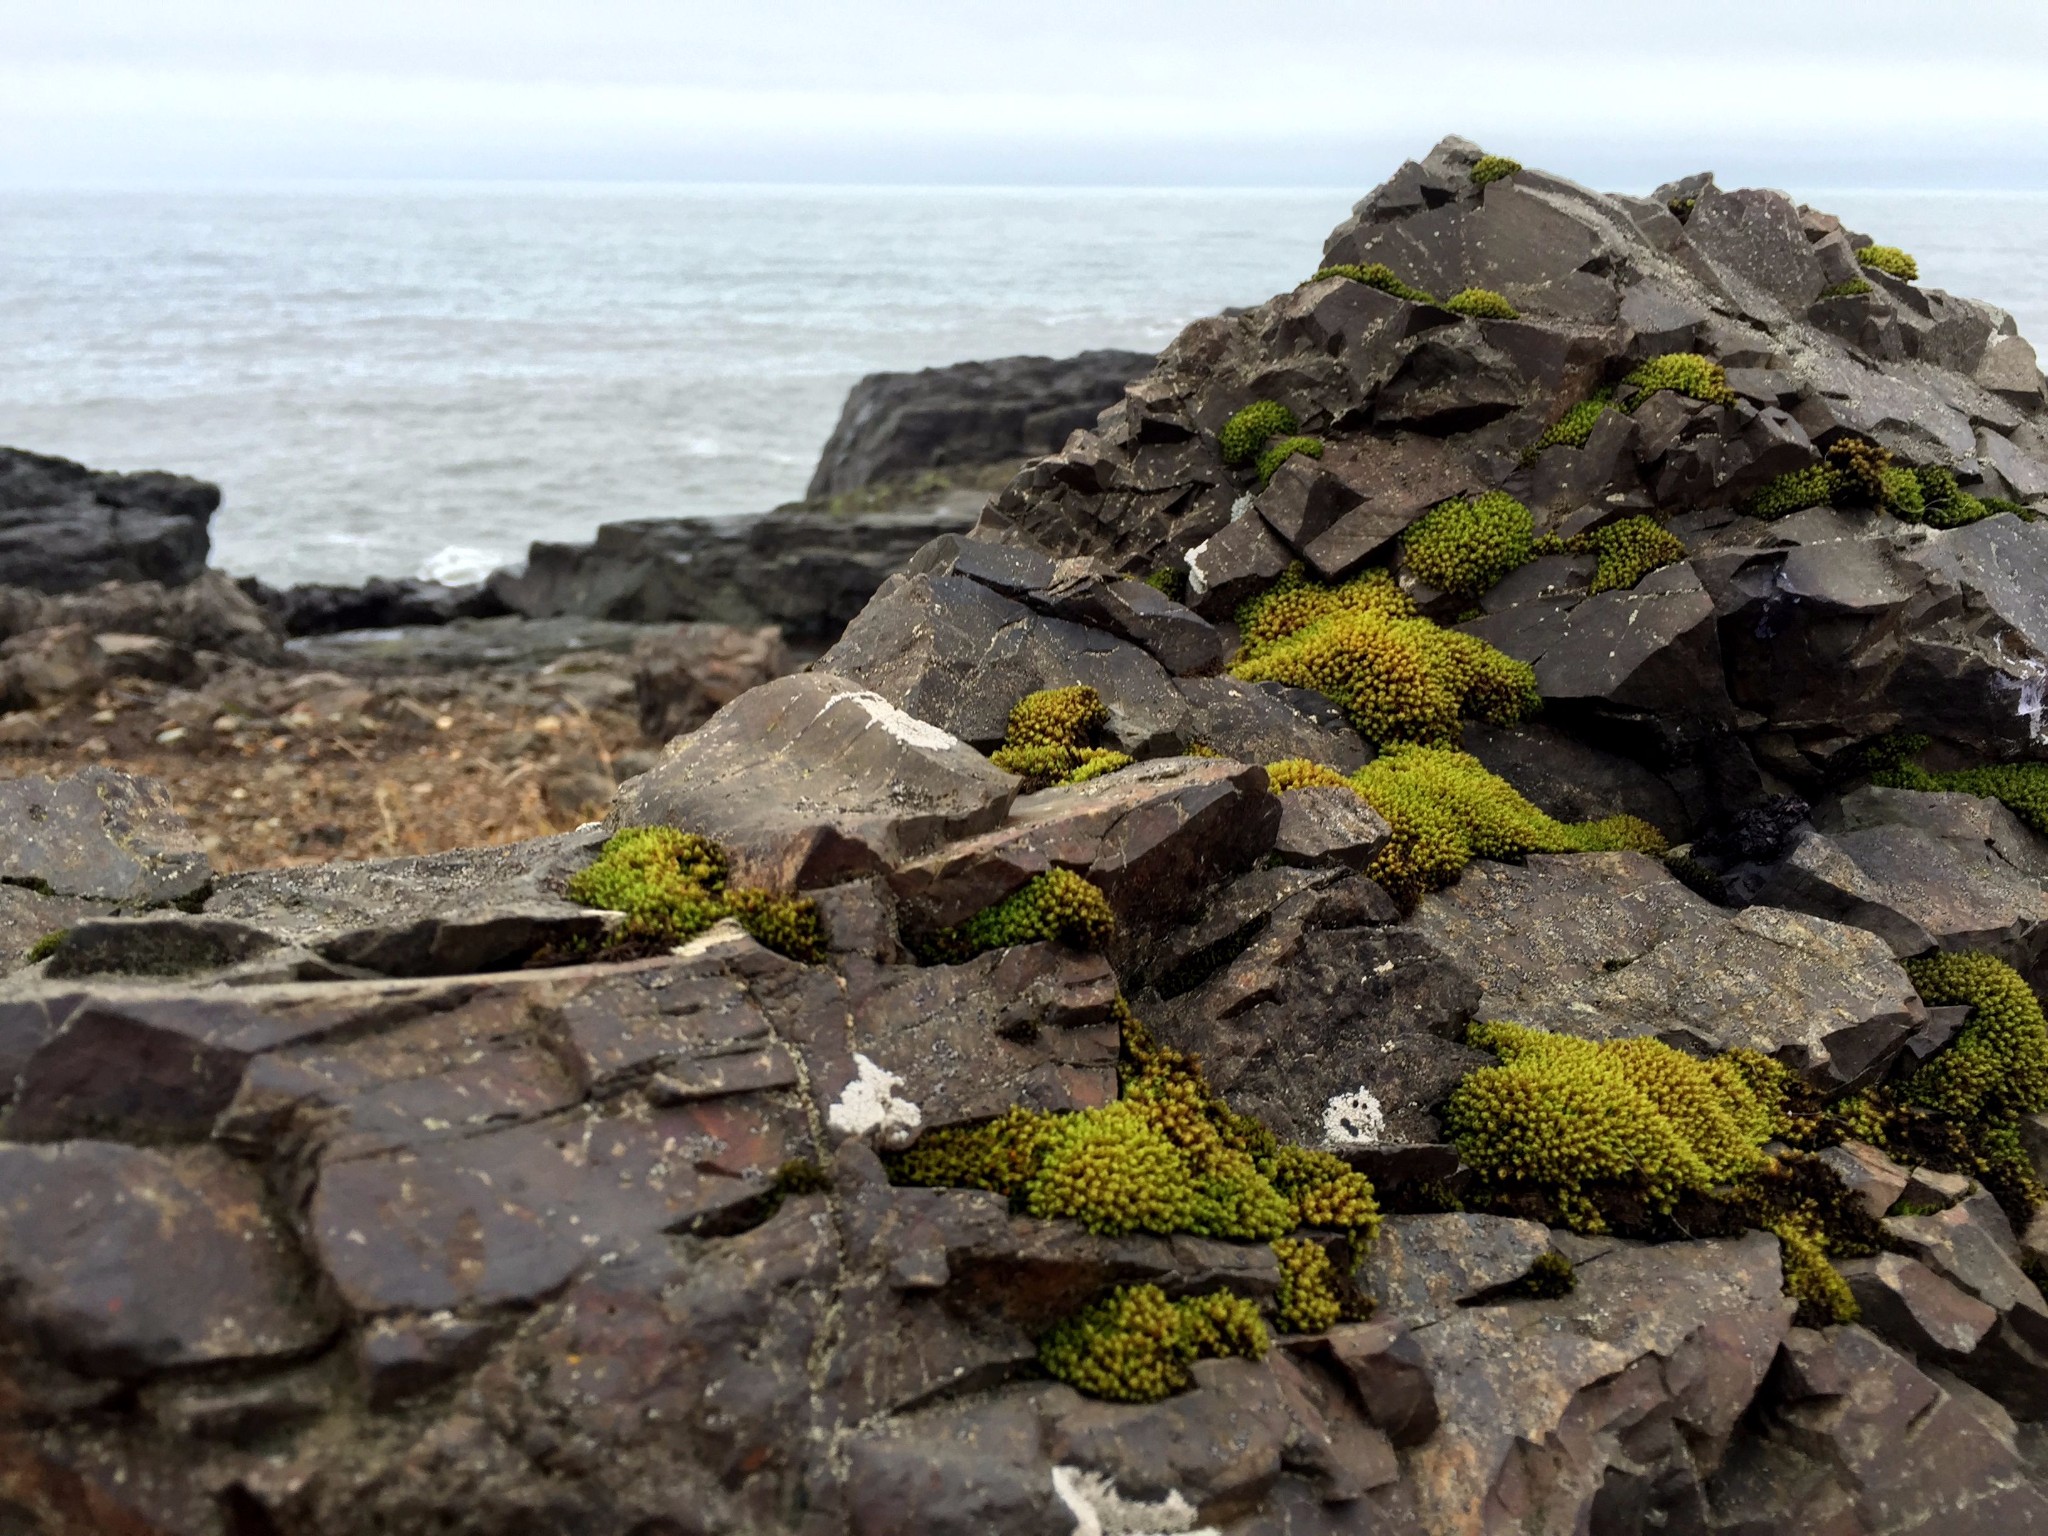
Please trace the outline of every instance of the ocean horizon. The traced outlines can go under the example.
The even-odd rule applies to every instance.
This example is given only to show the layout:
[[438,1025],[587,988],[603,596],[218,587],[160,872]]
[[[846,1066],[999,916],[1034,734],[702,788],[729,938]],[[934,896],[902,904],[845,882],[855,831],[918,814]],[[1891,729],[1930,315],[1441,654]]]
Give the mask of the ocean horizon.
[[[1323,238],[1368,188],[1008,187],[662,183],[375,183],[171,191],[0,192],[0,290],[11,366],[0,380],[0,443],[114,469],[169,468],[221,484],[212,563],[277,583],[423,574],[463,580],[522,557],[530,540],[586,539],[602,521],[761,512],[801,495],[850,386],[865,374],[1022,353],[1058,356],[1101,346],[1157,350],[1193,318],[1282,292],[1315,270]],[[1918,256],[1925,284],[2001,305],[2032,339],[2048,338],[2048,191],[1792,190],[1794,195]]]

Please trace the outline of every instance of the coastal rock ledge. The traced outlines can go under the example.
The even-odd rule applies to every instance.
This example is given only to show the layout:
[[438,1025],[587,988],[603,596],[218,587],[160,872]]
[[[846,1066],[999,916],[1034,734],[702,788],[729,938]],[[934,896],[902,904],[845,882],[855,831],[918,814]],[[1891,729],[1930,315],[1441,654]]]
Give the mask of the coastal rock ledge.
[[[900,563],[810,670],[749,685],[618,789],[607,822],[535,841],[410,858],[225,873],[182,827],[163,786],[107,771],[0,788],[0,1531],[38,1536],[1341,1536],[1795,1536],[2048,1532],[2048,915],[2048,397],[2031,349],[2002,311],[1918,285],[1911,258],[1782,195],[1687,177],[1647,198],[1603,195],[1449,138],[1362,200],[1294,291],[1191,327],[1112,406]],[[56,480],[114,576],[178,584],[179,527],[211,509],[191,485],[79,480],[53,461],[15,470]]]

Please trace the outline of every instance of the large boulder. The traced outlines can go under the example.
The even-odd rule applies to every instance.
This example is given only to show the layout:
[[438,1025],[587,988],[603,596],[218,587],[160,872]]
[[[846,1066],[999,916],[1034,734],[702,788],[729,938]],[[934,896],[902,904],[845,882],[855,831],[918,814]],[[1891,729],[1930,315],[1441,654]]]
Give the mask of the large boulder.
[[986,466],[1055,452],[1075,429],[1091,426],[1100,412],[1121,398],[1125,384],[1149,371],[1156,360],[1148,354],[1107,350],[1085,352],[1070,358],[1012,357],[899,373],[868,374],[850,391],[840,418],[823,449],[806,495],[825,498],[916,475],[920,471]]
[[655,769],[620,786],[609,818],[614,826],[677,825],[715,837],[734,853],[736,873],[749,882],[786,888],[821,886],[883,872],[951,840],[990,830],[1002,822],[1020,783],[955,736],[848,678],[824,669],[761,685],[729,704],[700,729],[674,742]]
[[210,860],[182,818],[174,811],[163,783],[93,766],[57,781],[35,776],[0,781],[0,826],[8,829],[0,845],[0,879],[62,896],[93,898],[136,908],[179,901],[204,892],[211,879]]
[[195,479],[156,471],[131,474],[94,471],[68,460],[0,447],[0,586],[19,586],[52,593],[77,591],[107,581],[155,581],[172,587],[193,580],[203,570],[209,545],[207,522],[220,503],[219,487]]

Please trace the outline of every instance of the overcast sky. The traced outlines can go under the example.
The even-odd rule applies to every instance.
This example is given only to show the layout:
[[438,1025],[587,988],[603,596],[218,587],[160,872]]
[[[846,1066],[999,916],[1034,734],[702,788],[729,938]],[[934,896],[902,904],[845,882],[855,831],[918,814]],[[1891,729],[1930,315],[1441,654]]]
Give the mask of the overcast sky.
[[1831,0],[1590,0],[1268,6],[1257,0],[725,0],[0,0],[0,184],[182,185],[312,179],[502,179],[1359,185],[1451,130],[1584,181],[1629,189],[1709,166],[1727,183],[2048,188],[2048,5],[2039,0]]

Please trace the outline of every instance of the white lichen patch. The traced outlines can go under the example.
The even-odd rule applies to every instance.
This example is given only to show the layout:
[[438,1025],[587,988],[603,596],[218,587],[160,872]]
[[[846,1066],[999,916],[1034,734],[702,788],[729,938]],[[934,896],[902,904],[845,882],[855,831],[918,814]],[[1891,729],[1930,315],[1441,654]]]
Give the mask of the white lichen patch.
[[1237,497],[1233,503],[1230,512],[1231,521],[1235,522],[1241,519],[1253,509],[1256,499],[1254,493],[1246,492]]
[[1073,1536],[1221,1536],[1214,1526],[1197,1527],[1197,1511],[1176,1489],[1159,1501],[1130,1500],[1118,1494],[1112,1481],[1101,1474],[1067,1466],[1055,1466],[1051,1472],[1055,1493],[1075,1518]]
[[1361,1147],[1378,1145],[1385,1135],[1386,1121],[1384,1110],[1376,1096],[1362,1086],[1355,1091],[1334,1096],[1327,1103],[1323,1118],[1324,1137],[1327,1145],[1335,1147]]
[[898,708],[880,695],[869,691],[849,691],[831,695],[820,712],[821,716],[843,702],[851,702],[865,711],[871,722],[905,745],[933,751],[970,750],[960,740],[941,728],[919,719]]
[[889,1150],[907,1146],[922,1125],[922,1112],[915,1103],[895,1094],[903,1079],[881,1067],[863,1053],[854,1054],[857,1075],[827,1112],[828,1127],[844,1136],[873,1137],[877,1145]]
[[1208,580],[1201,567],[1200,561],[1208,546],[1207,540],[1186,551],[1184,559],[1188,572],[1188,588],[1191,595],[1199,596],[1208,590]]

